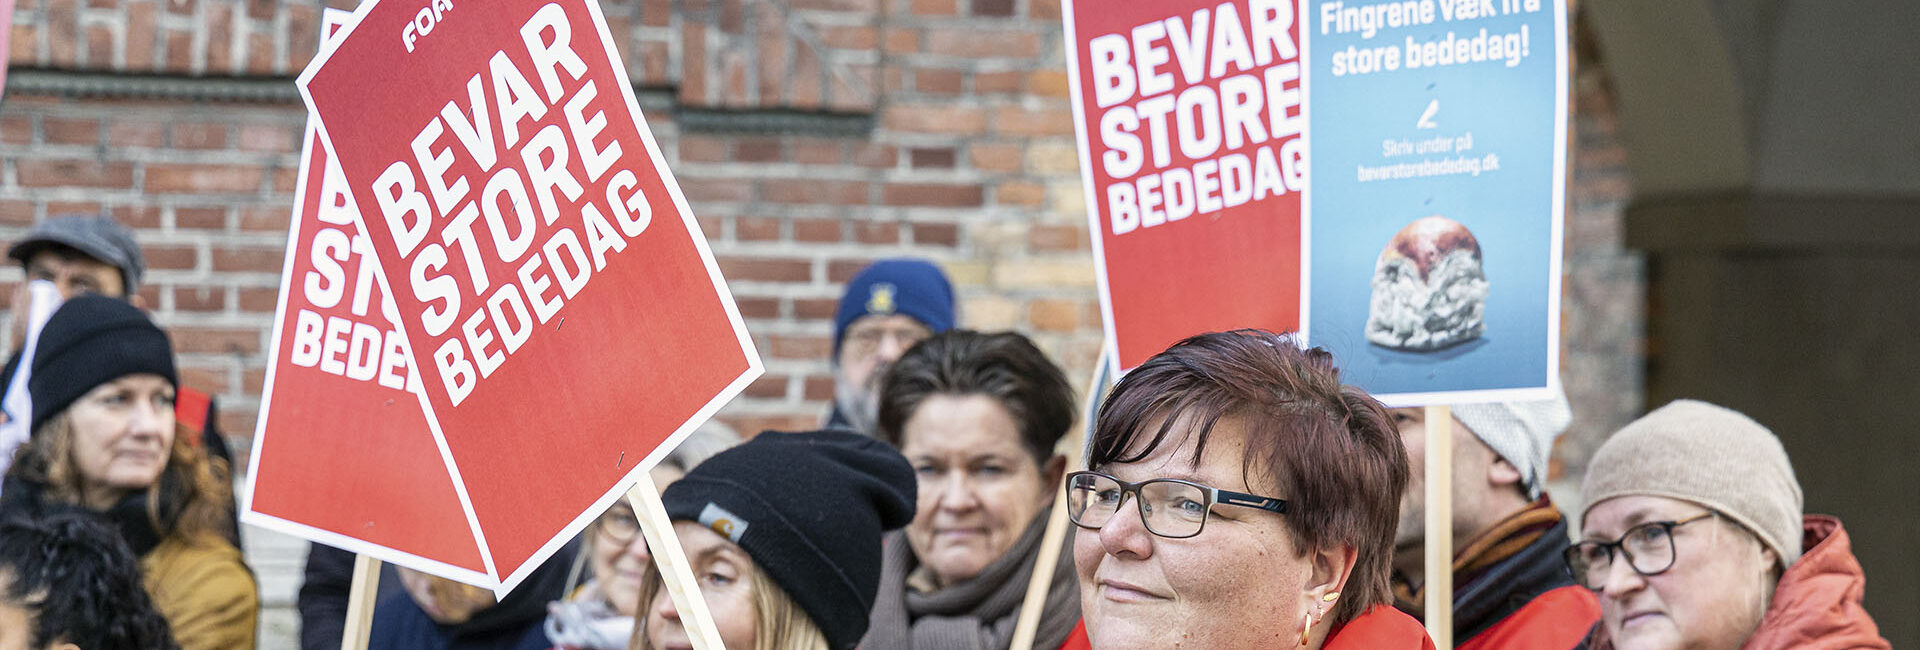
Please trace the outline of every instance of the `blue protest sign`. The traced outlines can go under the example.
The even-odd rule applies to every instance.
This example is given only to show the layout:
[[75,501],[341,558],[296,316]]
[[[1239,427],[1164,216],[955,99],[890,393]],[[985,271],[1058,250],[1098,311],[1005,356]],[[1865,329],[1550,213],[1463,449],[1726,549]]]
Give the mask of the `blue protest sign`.
[[1544,398],[1557,386],[1561,239],[1565,185],[1568,49],[1566,6],[1553,0],[1421,0],[1394,2],[1309,0],[1301,23],[1308,69],[1305,81],[1311,180],[1307,193],[1307,338],[1340,358],[1346,379],[1394,405]]

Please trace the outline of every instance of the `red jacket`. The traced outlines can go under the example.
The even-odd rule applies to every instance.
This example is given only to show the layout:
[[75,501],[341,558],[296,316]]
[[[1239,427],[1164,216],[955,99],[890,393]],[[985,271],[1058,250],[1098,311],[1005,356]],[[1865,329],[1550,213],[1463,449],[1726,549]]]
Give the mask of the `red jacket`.
[[[1566,650],[1579,647],[1601,617],[1599,599],[1589,590],[1574,584],[1562,557],[1569,537],[1567,524],[1544,496],[1533,508],[1512,519],[1514,532],[1534,530],[1538,537],[1524,547],[1497,561],[1472,563],[1477,569],[1463,570],[1461,563],[1469,560],[1456,559],[1454,591],[1452,601],[1456,650]],[[1512,539],[1512,534],[1498,535],[1492,539]],[[1489,548],[1477,541],[1470,548]],[[1528,519],[1536,523],[1523,525]]]
[[1470,638],[1455,644],[1456,650],[1537,649],[1576,648],[1599,620],[1600,610],[1596,596],[1588,589],[1574,585],[1560,587],[1539,595],[1508,616]]
[[1891,645],[1878,634],[1877,626],[1862,606],[1865,579],[1862,568],[1852,553],[1849,539],[1837,518],[1820,515],[1806,515],[1803,522],[1803,554],[1800,560],[1784,572],[1776,587],[1771,605],[1754,633],[1743,646],[1741,650],[1889,650]]
[[[1436,650],[1419,622],[1388,605],[1379,605],[1333,631],[1322,647],[1322,650]],[[1083,620],[1062,646],[1060,650],[1092,650]]]
[[1086,632],[1084,617],[1060,648],[1060,650],[1091,650],[1091,645]]
[[1434,644],[1419,621],[1401,612],[1389,605],[1378,605],[1332,632],[1321,650],[1435,650]]

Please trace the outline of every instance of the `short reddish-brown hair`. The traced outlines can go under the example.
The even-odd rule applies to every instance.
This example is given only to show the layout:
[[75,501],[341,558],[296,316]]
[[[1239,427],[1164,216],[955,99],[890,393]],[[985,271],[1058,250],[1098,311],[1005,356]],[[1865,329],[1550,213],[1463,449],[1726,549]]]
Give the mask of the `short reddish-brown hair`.
[[1332,616],[1341,625],[1376,605],[1392,603],[1389,575],[1400,500],[1409,478],[1408,455],[1385,408],[1359,388],[1343,385],[1330,353],[1320,348],[1301,349],[1293,338],[1254,329],[1198,335],[1180,342],[1126,374],[1100,408],[1088,450],[1089,468],[1142,460],[1164,444],[1180,445],[1187,435],[1197,436],[1195,465],[1208,442],[1213,427],[1224,417],[1246,423],[1249,454],[1241,460],[1250,482],[1261,476],[1273,477],[1271,485],[1247,485],[1256,493],[1288,500],[1288,510],[1283,519],[1295,545],[1304,552],[1330,545],[1353,546],[1358,559]]

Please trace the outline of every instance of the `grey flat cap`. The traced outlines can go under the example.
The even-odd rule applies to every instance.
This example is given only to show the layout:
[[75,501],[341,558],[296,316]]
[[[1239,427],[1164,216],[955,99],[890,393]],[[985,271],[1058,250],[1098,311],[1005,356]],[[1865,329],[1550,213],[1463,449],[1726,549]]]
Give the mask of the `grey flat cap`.
[[65,246],[120,269],[128,296],[136,292],[144,272],[144,261],[139,247],[128,230],[106,215],[66,215],[49,218],[39,223],[22,239],[9,249],[7,256],[24,264],[36,253],[54,245]]

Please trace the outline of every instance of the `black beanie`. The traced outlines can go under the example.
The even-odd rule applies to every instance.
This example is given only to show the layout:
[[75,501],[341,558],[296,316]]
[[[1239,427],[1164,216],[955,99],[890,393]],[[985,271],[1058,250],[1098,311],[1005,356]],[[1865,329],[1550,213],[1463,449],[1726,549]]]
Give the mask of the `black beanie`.
[[881,542],[884,532],[905,526],[915,515],[917,480],[911,466],[897,450],[871,437],[842,431],[786,433],[769,431],[705,461],[667,489],[662,498],[671,520],[698,521],[739,545],[809,616],[835,650],[852,649],[865,634],[878,588],[882,563]]
[[122,300],[84,293],[64,302],[45,324],[38,341],[28,381],[33,410],[30,432],[37,432],[47,420],[96,387],[131,374],[148,373],[162,376],[173,386],[178,383],[170,342],[166,334],[138,309]]

